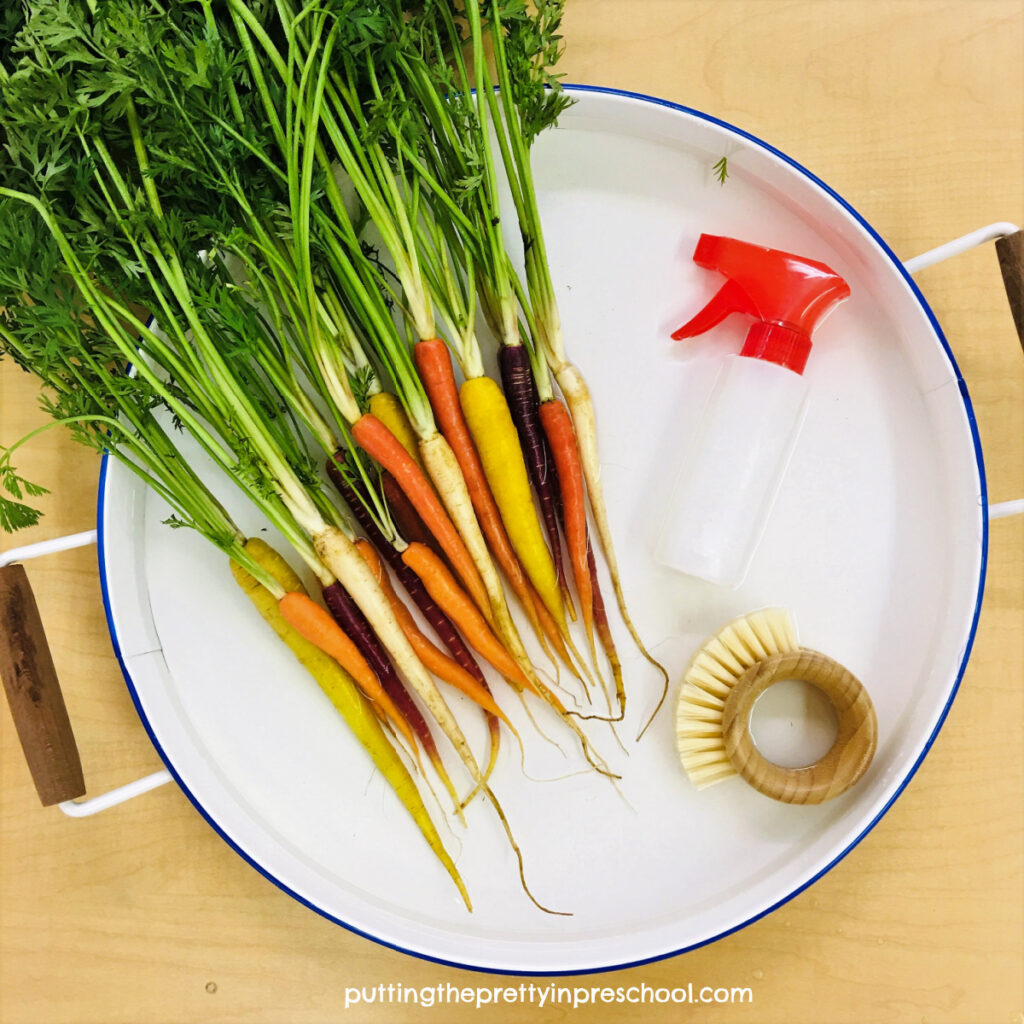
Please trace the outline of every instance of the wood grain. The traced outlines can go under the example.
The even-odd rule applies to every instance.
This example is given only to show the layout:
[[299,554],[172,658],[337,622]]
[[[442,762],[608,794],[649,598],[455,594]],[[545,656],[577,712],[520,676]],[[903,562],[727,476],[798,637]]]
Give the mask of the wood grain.
[[24,565],[13,564],[0,567],[0,675],[21,746],[41,803],[48,806],[85,795],[82,767],[72,728],[35,598]]
[[[723,706],[722,731],[726,752],[734,768],[754,788],[773,799],[796,804],[818,804],[845,792],[861,778],[872,760],[877,746],[877,719],[872,701],[863,685],[842,664],[827,656],[805,648],[774,655],[755,663],[736,682]],[[758,751],[750,729],[750,718],[757,700],[772,684],[787,679],[801,680],[815,686],[828,698],[836,714],[836,737],[829,751],[818,762],[799,768],[784,768],[769,761]]]
[[[361,1024],[365,1022],[686,1021],[770,1024],[1019,1024],[1024,1006],[1024,743],[1024,519],[992,522],[985,601],[969,667],[943,730],[908,788],[864,842],[821,880],[772,914],[711,946],[634,970],[568,980],[579,985],[750,985],[754,1005],[561,1010],[343,1007],[348,986],[519,983],[416,961],[352,935],[303,908],[241,862],[172,786],[83,822],[40,807],[6,711],[0,712],[0,1016],[1,1024]],[[991,221],[1024,221],[1021,169],[1024,164],[1024,9],[1016,0],[570,0],[564,24],[566,78],[660,95],[709,112],[770,141],[808,167],[853,203],[901,257],[910,257]],[[107,639],[93,551],[84,548],[33,563],[33,582],[92,790],[99,792],[160,767],[131,705]],[[922,272],[917,278],[953,349],[973,399],[993,502],[1024,496],[1024,367],[994,256],[986,247]],[[54,432],[18,454],[19,471],[54,488],[44,519],[25,542],[93,527],[96,465]],[[7,443],[41,420],[33,382],[7,364],[0,368],[0,441]]]

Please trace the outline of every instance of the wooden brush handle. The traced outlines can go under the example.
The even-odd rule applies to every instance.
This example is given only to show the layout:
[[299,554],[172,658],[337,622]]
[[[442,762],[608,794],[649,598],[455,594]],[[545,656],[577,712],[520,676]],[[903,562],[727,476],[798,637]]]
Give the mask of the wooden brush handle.
[[[723,708],[723,734],[726,752],[735,770],[751,785],[764,794],[783,802],[805,804],[821,803],[846,791],[862,777],[874,755],[877,743],[877,720],[872,701],[862,684],[846,669],[833,659],[814,651],[800,649],[794,652],[774,655],[755,664],[738,679]],[[835,709],[838,721],[837,735],[832,747],[821,761],[806,767],[790,769],[771,763],[758,752],[750,731],[750,719],[756,699],[770,686],[784,678],[806,681],[825,694]]]
[[33,592],[23,566],[15,564],[0,568],[0,671],[15,725],[33,780],[42,803],[47,806],[82,796],[85,792],[82,768],[76,743]]

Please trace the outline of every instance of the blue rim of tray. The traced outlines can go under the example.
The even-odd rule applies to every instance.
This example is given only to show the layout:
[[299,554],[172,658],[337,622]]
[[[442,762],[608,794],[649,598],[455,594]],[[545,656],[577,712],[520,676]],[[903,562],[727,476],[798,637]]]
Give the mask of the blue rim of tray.
[[954,371],[972,437],[979,479],[982,520],[982,542],[977,594],[969,635],[953,686],[932,733],[914,764],[890,799],[866,827],[841,852],[811,878],[767,908],[736,925],[699,942],[641,959],[605,966],[558,971],[516,970],[479,966],[436,957],[392,943],[356,927],[318,907],[272,874],[238,845],[224,831],[184,783],[155,736],[121,652],[109,598],[105,556],[104,511],[109,456],[104,455],[99,478],[97,508],[98,562],[104,609],[113,648],[138,715],[157,752],[181,790],[220,837],[255,870],[307,908],[350,931],[383,946],[423,960],[472,971],[511,976],[571,976],[626,969],[660,961],[718,941],[768,915],[808,888],[848,855],[878,823],[913,778],[941,730],[958,691],[973,645],[979,620],[987,568],[989,524],[986,481],[982,451],[972,403],[952,351],[933,312],[905,267],[871,225],[842,197],[817,176],[784,153],[750,133],[716,117],[678,103],[630,91],[593,85],[567,84],[563,87],[570,92],[602,94],[637,100],[687,114],[723,128],[773,154],[822,189],[861,225],[901,274],[926,315]]

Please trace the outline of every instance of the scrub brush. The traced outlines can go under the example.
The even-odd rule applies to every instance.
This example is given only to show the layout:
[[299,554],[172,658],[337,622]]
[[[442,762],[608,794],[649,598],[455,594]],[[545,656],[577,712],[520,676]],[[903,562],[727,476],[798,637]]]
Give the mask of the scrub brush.
[[723,708],[732,688],[748,669],[772,656],[794,652],[798,649],[795,627],[788,611],[783,608],[768,608],[736,618],[709,640],[696,652],[684,676],[677,705],[676,732],[679,755],[688,777],[700,790],[738,774],[727,755],[723,733]]

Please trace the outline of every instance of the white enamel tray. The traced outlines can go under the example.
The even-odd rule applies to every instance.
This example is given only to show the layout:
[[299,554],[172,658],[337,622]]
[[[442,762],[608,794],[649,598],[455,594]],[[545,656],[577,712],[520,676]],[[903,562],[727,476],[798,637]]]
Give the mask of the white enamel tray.
[[[970,650],[983,585],[987,523],[981,454],[966,390],[936,322],[902,265],[860,216],[812,175],[760,141],[706,116],[647,98],[581,88],[560,126],[536,144],[536,176],[568,348],[591,384],[598,414],[605,487],[633,618],[674,679],[667,705],[640,745],[631,742],[658,694],[657,678],[618,629],[629,694],[624,756],[601,723],[588,723],[588,733],[622,775],[621,795],[594,773],[541,783],[523,777],[515,747],[507,741],[494,781],[525,855],[529,882],[541,902],[574,915],[556,918],[537,911],[520,890],[513,856],[489,807],[475,801],[465,829],[443,830],[475,903],[470,915],[416,830],[310,678],[260,621],[218,555],[194,535],[164,528],[161,503],[114,464],[106,465],[99,496],[100,561],[112,635],[143,722],[176,781],[223,838],[264,875],[312,909],[374,940],[423,957],[472,968],[504,972],[569,973],[636,964],[704,944],[758,918],[830,869],[878,820],[919,765],[948,710]],[[702,306],[722,280],[691,263],[699,233],[729,235],[823,260],[849,280],[853,297],[822,326],[808,369],[812,397],[806,425],[749,577],[741,589],[728,591],[662,570],[653,559],[654,536],[676,448],[695,424],[719,354],[737,350],[747,327],[738,319],[691,343],[672,343],[668,333]],[[734,616],[767,605],[785,605],[797,619],[801,641],[842,661],[867,685],[876,703],[880,734],[877,754],[864,780],[848,794],[821,807],[777,805],[735,780],[698,794],[676,761],[673,727],[674,684],[697,643]],[[527,772],[539,779],[579,769],[568,734],[552,716],[541,722],[570,754],[565,758],[536,734],[513,699],[505,702],[527,740]],[[259,532],[263,524],[220,482],[217,487],[245,530]],[[484,739],[466,705],[454,702],[479,752]],[[720,186],[711,167],[726,155],[729,178]]]

